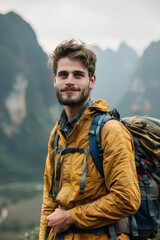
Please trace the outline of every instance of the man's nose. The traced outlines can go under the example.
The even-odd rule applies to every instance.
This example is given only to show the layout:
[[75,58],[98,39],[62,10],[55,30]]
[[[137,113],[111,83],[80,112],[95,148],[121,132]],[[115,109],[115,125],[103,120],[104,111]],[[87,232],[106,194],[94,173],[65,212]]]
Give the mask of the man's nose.
[[67,78],[66,82],[67,86],[69,84],[74,84],[74,78],[72,74],[69,74]]

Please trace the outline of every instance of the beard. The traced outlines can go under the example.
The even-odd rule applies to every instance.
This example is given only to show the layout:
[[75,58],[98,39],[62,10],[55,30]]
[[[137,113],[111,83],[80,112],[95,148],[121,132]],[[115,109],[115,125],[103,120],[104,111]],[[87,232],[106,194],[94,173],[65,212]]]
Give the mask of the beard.
[[[73,100],[72,95],[68,94],[67,97],[63,97],[63,95],[59,89],[56,89],[56,95],[58,100],[61,105],[75,107],[73,106],[78,106],[83,104],[88,99],[90,95],[90,90],[88,86],[86,89],[82,89],[82,90],[81,94],[76,98],[74,99]],[[68,90],[79,91],[80,93],[80,89],[79,88],[71,87],[69,88],[67,87],[63,90]]]

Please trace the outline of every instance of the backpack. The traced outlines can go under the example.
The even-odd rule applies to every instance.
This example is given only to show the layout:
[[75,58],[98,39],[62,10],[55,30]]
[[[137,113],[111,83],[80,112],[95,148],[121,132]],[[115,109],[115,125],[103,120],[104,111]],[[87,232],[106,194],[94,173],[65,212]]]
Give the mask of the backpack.
[[[135,240],[146,240],[149,238],[155,238],[158,233],[158,229],[160,226],[160,221],[158,217],[160,205],[159,193],[160,175],[160,120],[158,119],[145,116],[138,117],[128,117],[121,119],[119,114],[115,108],[109,113],[100,113],[94,117],[90,127],[89,138],[89,152],[91,155],[97,169],[103,178],[104,177],[102,160],[103,162],[103,151],[101,147],[101,131],[105,123],[110,120],[115,119],[122,122],[132,135],[134,140],[135,154],[135,159],[137,172],[141,195],[141,202],[140,207],[136,214],[129,218],[130,228],[130,239]],[[55,199],[58,192],[58,183],[60,179],[60,158],[62,154],[77,152],[81,153],[85,153],[88,149],[76,148],[67,148],[63,149],[58,146],[59,135],[56,130],[53,146],[55,150],[55,154],[59,151],[59,156],[57,165],[56,182],[56,187],[54,193],[52,193],[52,184],[49,194],[51,196]],[[108,227],[110,236],[112,240],[116,239],[116,230],[113,224]],[[125,228],[125,221],[123,220],[121,225],[120,230]],[[46,235],[45,239],[47,239],[48,234],[46,231]],[[83,190],[83,184],[81,184]],[[52,183],[53,185],[53,178]]]
[[133,136],[135,151],[135,157],[136,167],[140,189],[141,195],[141,202],[140,207],[137,212],[134,216],[130,217],[130,239],[145,240],[149,238],[155,238],[158,233],[158,229],[160,226],[160,221],[158,217],[160,205],[159,193],[160,175],[160,120],[158,119],[145,116],[125,117],[127,118],[120,119],[120,116],[116,109],[115,109],[108,114],[100,114],[95,117],[92,122],[90,129],[89,141],[89,145],[90,153],[96,166],[102,177],[104,176],[102,163],[103,159],[103,152],[101,148],[101,131],[104,124],[108,121],[115,119],[120,120],[130,132]]

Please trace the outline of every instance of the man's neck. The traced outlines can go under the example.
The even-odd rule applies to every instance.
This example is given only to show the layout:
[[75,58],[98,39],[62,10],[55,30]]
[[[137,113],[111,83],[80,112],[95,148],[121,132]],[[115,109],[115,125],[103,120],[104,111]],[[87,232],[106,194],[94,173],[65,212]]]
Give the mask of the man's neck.
[[72,121],[70,120],[73,119],[83,108],[88,102],[89,101],[89,97],[83,104],[76,106],[72,107],[74,106],[64,106],[65,111],[68,119],[68,121]]

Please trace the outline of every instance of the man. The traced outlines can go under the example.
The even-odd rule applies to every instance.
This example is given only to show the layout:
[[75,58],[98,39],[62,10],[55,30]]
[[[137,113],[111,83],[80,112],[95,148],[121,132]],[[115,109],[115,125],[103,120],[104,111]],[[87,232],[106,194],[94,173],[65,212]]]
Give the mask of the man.
[[[108,104],[103,100],[92,101],[90,98],[90,92],[94,88],[96,80],[95,72],[96,56],[91,47],[87,46],[84,42],[72,40],[60,43],[50,57],[53,62],[53,82],[57,97],[59,101],[64,107],[62,114],[51,133],[48,146],[48,152],[44,175],[44,188],[39,240],[48,239],[87,240],[91,239],[96,240],[104,240],[111,239],[112,233],[112,226],[120,220],[135,213],[139,207],[140,201],[140,196],[135,166],[133,150],[133,145],[131,135],[121,123],[115,120],[109,121],[105,124],[102,130],[101,143],[104,155],[103,163],[104,179],[99,173],[88,150],[89,148],[89,139],[88,137],[91,123],[95,115],[99,113],[108,112]],[[123,224],[121,229],[116,231],[118,240],[125,240],[130,239]],[[59,136],[58,143],[60,151],[54,148],[54,139],[57,131]],[[73,148],[87,150],[80,152],[65,150]]]

